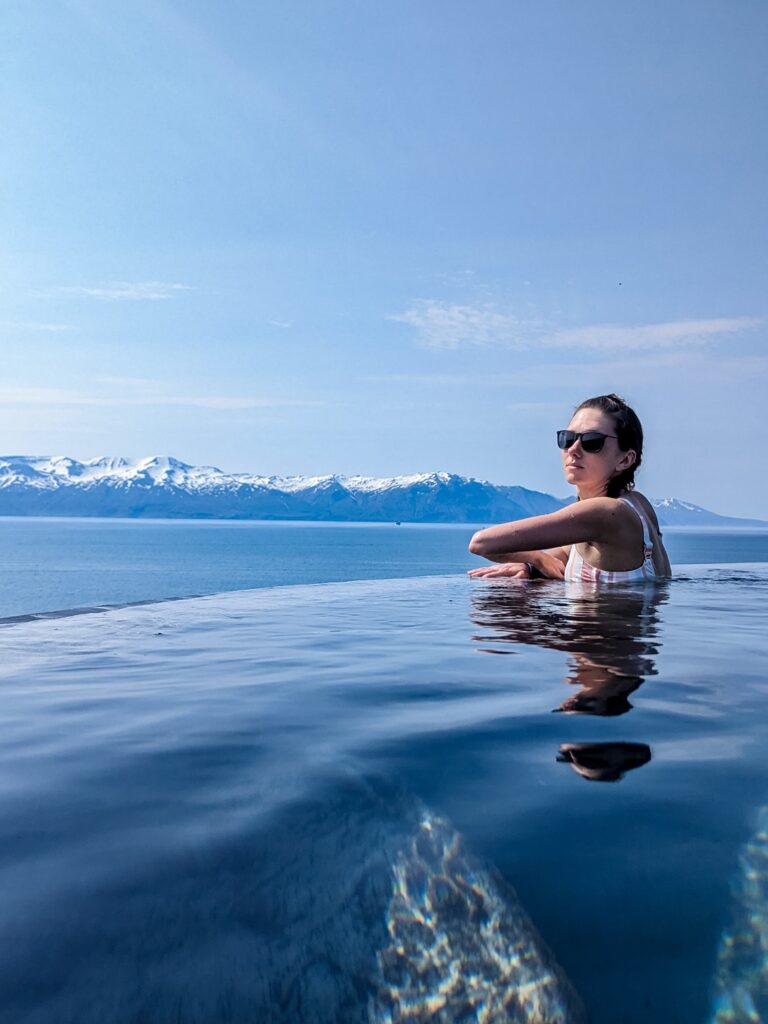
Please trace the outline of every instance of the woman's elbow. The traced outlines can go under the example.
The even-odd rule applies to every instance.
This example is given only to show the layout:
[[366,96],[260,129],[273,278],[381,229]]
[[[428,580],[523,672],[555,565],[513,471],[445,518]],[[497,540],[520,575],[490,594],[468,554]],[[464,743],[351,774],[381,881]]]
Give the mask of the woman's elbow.
[[484,531],[477,531],[472,537],[469,543],[469,549],[470,553],[480,556],[485,556],[487,553],[487,543],[484,538]]

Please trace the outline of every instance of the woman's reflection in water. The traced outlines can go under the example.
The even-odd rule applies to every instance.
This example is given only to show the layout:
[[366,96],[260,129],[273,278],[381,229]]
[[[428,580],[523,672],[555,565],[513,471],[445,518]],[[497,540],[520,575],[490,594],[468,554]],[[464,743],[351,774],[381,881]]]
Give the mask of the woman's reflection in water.
[[[668,599],[667,585],[602,589],[594,584],[505,580],[487,584],[472,594],[471,618],[484,632],[472,638],[483,644],[482,651],[500,654],[512,653],[505,645],[526,644],[562,651],[568,654],[568,670],[564,682],[575,689],[553,711],[574,714],[619,716],[632,709],[629,697],[650,676],[656,675],[655,658],[660,647],[658,610]],[[627,772],[649,762],[652,753],[646,743],[563,743],[556,760],[570,764],[583,778],[593,781],[617,781]]]
[[568,763],[580,775],[589,781],[618,781],[628,771],[642,766],[651,760],[651,750],[647,744],[627,742],[600,743],[571,743],[561,744],[557,758],[557,762]]

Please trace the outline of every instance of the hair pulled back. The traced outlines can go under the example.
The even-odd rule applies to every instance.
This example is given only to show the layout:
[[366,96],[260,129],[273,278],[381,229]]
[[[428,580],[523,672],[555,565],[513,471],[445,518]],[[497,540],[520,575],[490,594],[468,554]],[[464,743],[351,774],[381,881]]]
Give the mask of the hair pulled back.
[[623,451],[634,450],[636,458],[633,464],[610,479],[607,490],[607,496],[617,498],[624,492],[632,489],[635,485],[634,476],[642,461],[643,441],[643,430],[639,418],[631,407],[618,395],[612,393],[587,399],[578,406],[574,412],[589,408],[594,408],[610,416],[613,421],[619,447]]

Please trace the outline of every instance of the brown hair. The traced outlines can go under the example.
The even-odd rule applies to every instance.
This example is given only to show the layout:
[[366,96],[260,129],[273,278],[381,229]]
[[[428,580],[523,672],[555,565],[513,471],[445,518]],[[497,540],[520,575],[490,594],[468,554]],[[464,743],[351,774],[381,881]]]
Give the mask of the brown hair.
[[634,487],[634,476],[642,461],[643,441],[643,430],[639,419],[635,412],[621,397],[613,393],[587,399],[577,407],[574,413],[587,408],[597,409],[610,416],[613,421],[619,447],[623,451],[633,450],[636,455],[635,462],[626,469],[615,475],[608,483],[607,496],[615,498]]

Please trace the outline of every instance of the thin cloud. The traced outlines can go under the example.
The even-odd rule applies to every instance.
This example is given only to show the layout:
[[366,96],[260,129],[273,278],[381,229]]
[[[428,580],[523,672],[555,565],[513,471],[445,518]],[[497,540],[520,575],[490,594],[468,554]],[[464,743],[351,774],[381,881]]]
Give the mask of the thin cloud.
[[433,274],[434,279],[442,283],[462,286],[474,284],[476,276],[475,271],[471,269],[460,269],[460,270],[438,273]]
[[415,386],[420,387],[467,386],[467,375],[455,373],[450,374],[392,373],[390,374],[376,374],[362,375],[356,379],[361,382],[377,384]]
[[[254,399],[246,397],[228,396],[210,396],[178,397],[172,396],[159,399],[159,404],[169,405],[182,405],[214,409],[247,409],[297,407],[317,407],[327,404],[321,401],[307,400],[267,399]],[[147,399],[144,404],[158,404],[155,400]]]
[[718,369],[728,370],[732,372],[754,377],[758,377],[768,372],[768,355],[762,354],[754,354],[735,358],[730,358],[718,361]]
[[0,321],[0,328],[8,330],[39,332],[65,332],[73,329],[70,325],[54,323],[43,323],[20,321]]
[[143,377],[139,377],[120,375],[106,375],[95,378],[95,383],[148,390],[161,391],[166,386],[165,382],[159,379]]
[[[678,371],[688,373],[706,366],[714,373],[746,376],[764,373],[768,370],[768,355],[746,355],[735,357],[724,355],[711,348],[704,351],[692,348],[658,349],[641,352],[616,352],[596,363],[587,360],[546,362],[547,388],[571,392],[575,386],[594,379],[596,365],[603,379],[637,379],[639,375],[651,379],[660,372],[672,374]],[[537,363],[513,370],[502,369],[496,372],[458,373],[403,373],[364,375],[357,379],[364,383],[424,388],[459,388],[467,393],[477,395],[484,389],[503,390],[518,386],[541,385],[542,365]],[[566,351],[563,356],[573,356]]]
[[500,347],[518,350],[579,348],[600,351],[648,351],[687,345],[702,345],[709,341],[754,329],[764,323],[763,319],[747,317],[686,320],[636,325],[614,324],[596,324],[573,329],[555,329],[541,321],[524,320],[490,305],[473,306],[424,300],[402,314],[392,315],[389,319],[407,324],[415,329],[420,343],[435,350],[451,350],[476,347]]
[[603,350],[643,350],[673,348],[680,345],[700,345],[711,339],[737,334],[756,328],[762,323],[760,318],[718,318],[706,320],[693,320],[666,322],[634,326],[616,325],[596,325],[570,330],[558,331],[542,340],[545,345],[558,348],[581,347]]
[[46,388],[6,387],[0,389],[0,403],[5,405],[26,406],[70,406],[83,407],[104,406],[108,407],[125,406],[169,406],[231,410],[291,407],[318,407],[326,403],[310,400],[295,400],[217,395],[165,395],[161,394],[104,396],[87,395],[64,389]]
[[527,340],[533,325],[509,314],[500,312],[491,306],[477,306],[442,303],[426,299],[403,313],[390,316],[391,320],[404,323],[416,329],[418,340],[428,348],[451,350],[469,347],[484,347],[495,345],[516,348],[527,348],[530,344]]
[[293,326],[292,322],[288,321],[274,320],[269,320],[268,324],[274,327],[282,329],[288,329]]
[[147,301],[168,300],[176,297],[182,292],[190,290],[190,286],[178,283],[169,283],[156,281],[128,282],[123,281],[109,283],[97,286],[61,286],[55,290],[59,293],[81,295],[105,301]]

